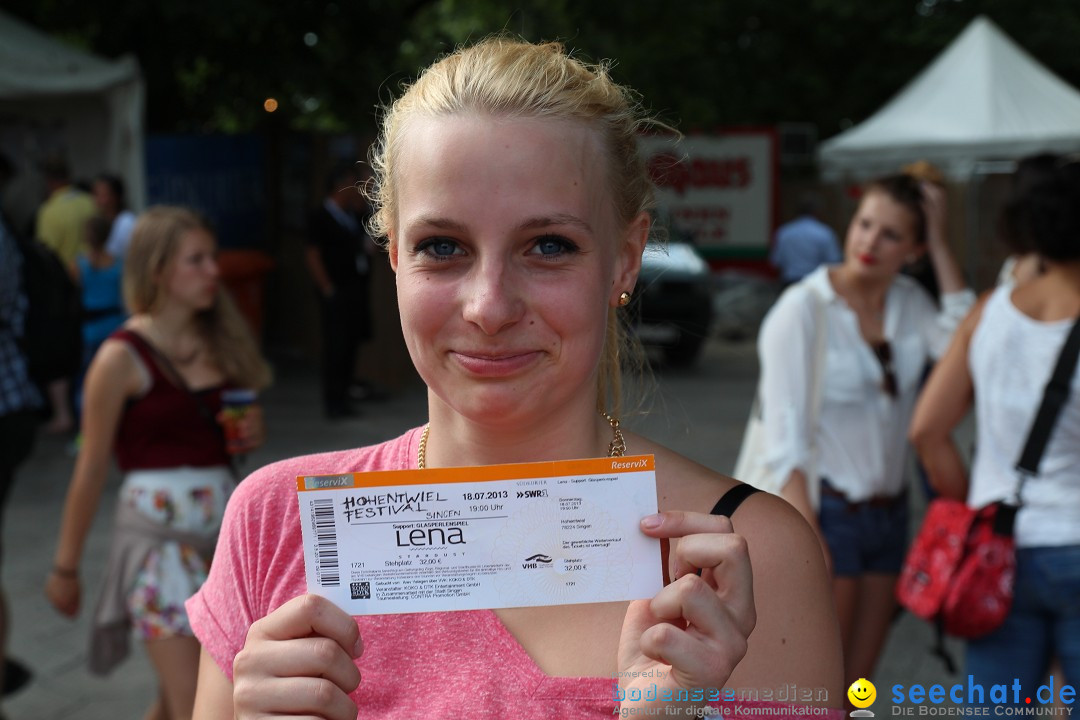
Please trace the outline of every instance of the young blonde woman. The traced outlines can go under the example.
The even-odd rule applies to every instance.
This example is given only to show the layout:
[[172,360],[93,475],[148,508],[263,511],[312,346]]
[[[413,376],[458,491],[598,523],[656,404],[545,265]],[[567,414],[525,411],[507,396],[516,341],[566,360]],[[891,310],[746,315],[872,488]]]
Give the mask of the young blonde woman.
[[[639,674],[623,684],[663,688],[755,688],[755,698],[791,683],[813,690],[818,705],[837,707],[841,702],[839,641],[824,569],[814,536],[796,512],[773,496],[753,495],[727,518],[708,512],[737,483],[622,428],[600,412],[619,413],[612,389],[618,383],[616,313],[633,291],[650,225],[651,186],[636,147],[639,122],[627,95],[605,72],[566,56],[561,47],[492,39],[448,56],[428,69],[387,112],[374,158],[375,236],[385,236],[396,277],[402,329],[413,361],[428,387],[429,424],[381,445],[289,460],[261,469],[243,483],[230,504],[209,580],[187,606],[204,649],[195,714],[200,720],[283,716],[333,719],[445,717],[496,718],[607,718],[622,710],[702,716],[707,701],[676,707],[670,702],[618,702],[612,685],[617,672]],[[442,467],[608,456],[625,446],[626,453],[655,453],[660,513],[640,520],[641,533],[672,540],[668,561],[674,580],[653,598],[631,602],[354,618],[306,590],[295,474]]]
[[[845,683],[871,677],[896,608],[892,593],[905,551],[908,519],[905,485],[906,431],[926,361],[943,353],[954,330],[975,299],[966,288],[946,240],[945,188],[898,174],[868,184],[847,230],[844,263],[820,268],[783,294],[763,323],[759,339],[762,411],[770,471],[787,480],[782,492],[816,530],[833,574],[833,588],[844,641]],[[902,267],[928,252],[942,296],[940,309],[915,281],[900,274]],[[816,347],[823,347],[823,369],[817,379],[811,377]],[[819,382],[820,404],[815,419],[812,387]]]
[[[133,316],[101,346],[86,375],[83,418],[83,440],[67,496],[54,563],[45,589],[50,602],[63,614],[74,617],[81,605],[80,563],[85,539],[100,500],[112,453],[124,473],[104,587],[95,616],[90,662],[93,672],[108,673],[126,654],[131,629],[144,643],[159,678],[160,694],[146,717],[174,720],[191,716],[199,650],[182,605],[205,579],[227,499],[235,483],[220,423],[221,391],[230,387],[263,388],[271,375],[240,315],[224,293],[219,280],[213,235],[199,217],[182,208],[156,207],[143,214],[135,228],[126,261],[123,295]],[[263,438],[261,415],[257,408],[248,413],[241,425],[238,452],[255,448]]]

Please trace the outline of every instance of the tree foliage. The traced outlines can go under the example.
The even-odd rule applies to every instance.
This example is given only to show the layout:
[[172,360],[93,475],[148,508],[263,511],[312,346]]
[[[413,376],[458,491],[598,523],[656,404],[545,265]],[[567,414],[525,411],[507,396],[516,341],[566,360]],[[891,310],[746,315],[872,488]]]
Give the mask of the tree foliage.
[[277,98],[284,122],[296,129],[367,131],[373,123],[377,105],[386,102],[421,67],[458,44],[501,30],[533,40],[558,39],[587,59],[613,58],[615,78],[639,90],[654,112],[685,129],[792,121],[815,123],[823,138],[867,117],[917,73],[975,17],[985,13],[1034,56],[1074,86],[1080,86],[1080,55],[1072,47],[1080,32],[1080,6],[1073,0],[882,0],[717,0],[713,2],[601,2],[597,0],[523,0],[513,5],[486,0],[297,0],[272,3],[255,0],[162,0],[144,3],[113,3],[102,0],[9,0],[7,10],[52,34],[106,56],[135,53],[148,81],[148,127],[153,131],[244,131],[258,128],[265,119],[264,99]]

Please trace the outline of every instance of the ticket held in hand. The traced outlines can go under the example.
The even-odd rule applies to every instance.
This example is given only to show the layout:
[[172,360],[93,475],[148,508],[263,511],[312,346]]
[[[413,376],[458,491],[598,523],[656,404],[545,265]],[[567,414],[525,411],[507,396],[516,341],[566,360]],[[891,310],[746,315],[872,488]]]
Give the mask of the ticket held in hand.
[[308,591],[326,597],[353,615],[465,610],[633,600],[654,596],[663,586],[660,542],[641,533],[639,519],[658,510],[653,455],[639,456],[471,467],[298,476],[297,483]]

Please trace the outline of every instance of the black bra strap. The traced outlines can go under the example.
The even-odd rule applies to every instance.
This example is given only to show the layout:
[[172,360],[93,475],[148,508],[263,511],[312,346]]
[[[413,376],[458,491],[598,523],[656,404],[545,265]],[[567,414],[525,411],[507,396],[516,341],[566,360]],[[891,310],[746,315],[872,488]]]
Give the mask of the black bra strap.
[[730,518],[745,499],[761,490],[751,485],[745,483],[741,483],[736,485],[726,492],[716,503],[710,513],[713,515],[723,515]]

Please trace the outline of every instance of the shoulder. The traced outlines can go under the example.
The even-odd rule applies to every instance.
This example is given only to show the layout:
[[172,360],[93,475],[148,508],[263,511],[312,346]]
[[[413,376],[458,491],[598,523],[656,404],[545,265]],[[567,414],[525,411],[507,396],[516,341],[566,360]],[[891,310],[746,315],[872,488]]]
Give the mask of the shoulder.
[[129,334],[117,331],[107,338],[96,353],[93,361],[94,365],[105,369],[111,373],[116,372],[135,372],[138,367],[134,348]]
[[110,394],[118,397],[127,398],[138,394],[143,387],[143,374],[134,349],[122,334],[113,333],[101,346],[95,354],[87,373],[87,391],[91,393],[94,388],[122,388],[122,396],[110,390]]
[[[826,687],[830,698],[838,698],[842,689],[842,665],[839,629],[833,605],[833,598],[818,539],[802,516],[782,498],[760,491],[746,498],[731,517],[734,530],[746,543],[753,574],[753,584],[758,623],[750,639],[748,654],[729,681],[735,686],[766,686],[777,677],[786,677],[804,687]],[[635,450],[655,454],[660,509],[708,512],[724,493],[740,484],[653,442],[635,436],[627,440]]]
[[832,291],[828,289],[827,266],[822,266],[800,281],[786,288],[767,313],[762,324],[762,332],[780,325],[790,330],[792,325],[809,329],[815,324],[815,307],[817,302],[825,301],[832,295]]
[[734,686],[763,686],[776,677],[783,677],[799,686],[826,689],[829,706],[836,706],[843,689],[843,666],[839,627],[830,583],[818,539],[801,514],[783,499],[767,493],[758,493],[746,499],[732,519],[734,530],[745,539],[753,574],[753,589],[758,623],[750,639],[748,653],[729,681]]
[[124,210],[118,215],[114,221],[114,228],[119,230],[128,231],[133,228],[137,221],[137,216],[131,210]]
[[[791,562],[804,565],[808,560],[821,559],[816,537],[801,515],[783,499],[766,492],[758,492],[750,496],[740,505],[733,523],[739,533],[744,536],[764,561],[783,564]],[[633,435],[630,442],[633,447],[656,457],[658,496],[662,510],[682,510],[708,513],[724,494],[741,483],[647,439]]]
[[809,226],[813,227],[816,231],[825,236],[835,238],[836,234],[832,227],[814,216],[808,216],[807,221]]
[[957,336],[970,340],[986,315],[998,318],[998,312],[1008,300],[1011,288],[1005,287],[998,288],[984,292],[977,299],[968,313],[961,322],[957,329]]
[[627,442],[635,454],[652,454],[655,458],[659,510],[677,510],[708,513],[723,494],[739,483],[668,448],[636,434],[627,433]]

